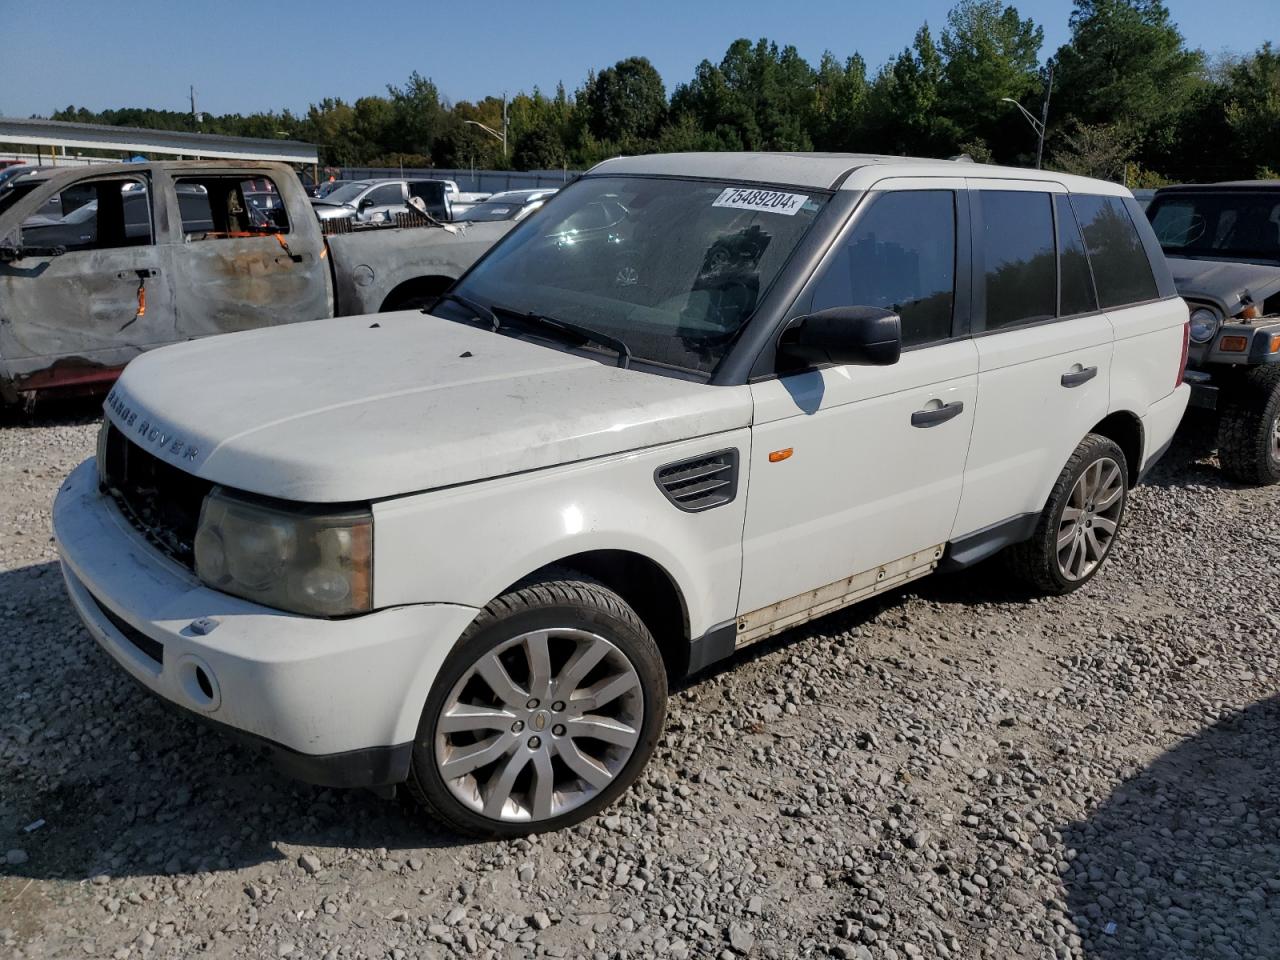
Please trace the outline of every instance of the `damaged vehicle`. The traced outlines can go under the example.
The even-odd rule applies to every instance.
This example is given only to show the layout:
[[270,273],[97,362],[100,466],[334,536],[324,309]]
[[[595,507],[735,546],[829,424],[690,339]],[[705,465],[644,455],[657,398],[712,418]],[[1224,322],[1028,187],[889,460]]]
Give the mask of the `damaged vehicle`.
[[459,831],[502,837],[567,827],[606,807],[636,780],[663,732],[668,685],[800,624],[946,568],[964,568],[1007,549],[1005,570],[1041,593],[1068,594],[1092,581],[1125,531],[1127,495],[1167,448],[1188,403],[1182,376],[1187,316],[1150,227],[1129,193],[1118,185],[1048,172],[870,155],[724,153],[621,157],[601,163],[518,224],[426,311],[334,320],[207,339],[149,353],[132,362],[107,399],[98,450],[64,481],[53,508],[54,533],[70,598],[92,637],[151,693],[263,749],[288,773],[322,784],[406,790],[435,817]]
[[465,228],[441,223],[430,205],[409,206],[415,197],[401,199],[401,217],[383,227],[326,235],[295,173],[287,165],[172,161],[33,170],[16,179],[0,196],[0,404],[31,404],[39,394],[103,392],[128,361],[143,351],[169,343],[240,330],[338,316],[422,307],[445,289],[513,225],[509,222],[479,223]]
[[1146,211],[1169,263],[1179,293],[1187,300],[1191,314],[1188,380],[1193,386],[1192,405],[1217,412],[1219,457],[1223,471],[1235,481],[1258,486],[1280,482],[1280,181],[1253,181],[1161,188]]

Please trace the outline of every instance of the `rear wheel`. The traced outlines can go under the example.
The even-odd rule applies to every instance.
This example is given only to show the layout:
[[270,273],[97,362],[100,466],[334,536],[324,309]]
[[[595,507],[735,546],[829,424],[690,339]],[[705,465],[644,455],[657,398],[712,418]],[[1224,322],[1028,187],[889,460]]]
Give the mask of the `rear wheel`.
[[1075,450],[1054,487],[1032,538],[1008,549],[1007,559],[1014,574],[1037,590],[1050,594],[1063,595],[1077,590],[1094,577],[1108,556],[1122,525],[1127,499],[1128,466],[1123,451],[1110,438],[1090,433]]
[[557,829],[580,822],[614,801],[639,775],[660,735],[665,715],[666,677],[658,647],[642,622],[617,594],[598,583],[568,574],[523,585],[491,603],[474,621],[446,661],[426,703],[414,749],[409,786],[411,794],[434,815],[458,831],[485,836],[512,836]]
[[1280,364],[1253,368],[1237,382],[1223,389],[1218,435],[1219,458],[1224,474],[1239,483],[1253,485],[1267,485],[1280,482]]

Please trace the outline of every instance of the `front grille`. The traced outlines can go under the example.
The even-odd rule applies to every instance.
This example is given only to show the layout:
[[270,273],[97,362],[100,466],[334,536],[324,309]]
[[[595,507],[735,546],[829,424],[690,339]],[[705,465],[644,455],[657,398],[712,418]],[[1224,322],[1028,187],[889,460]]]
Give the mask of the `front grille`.
[[102,472],[106,489],[130,523],[161,551],[186,567],[194,569],[194,540],[204,499],[213,485],[163,461],[131,441],[113,425],[108,425]]
[[669,500],[679,508],[688,512],[697,512],[731,502],[736,496],[738,465],[738,449],[730,449],[677,462],[660,468],[656,471],[655,480]]

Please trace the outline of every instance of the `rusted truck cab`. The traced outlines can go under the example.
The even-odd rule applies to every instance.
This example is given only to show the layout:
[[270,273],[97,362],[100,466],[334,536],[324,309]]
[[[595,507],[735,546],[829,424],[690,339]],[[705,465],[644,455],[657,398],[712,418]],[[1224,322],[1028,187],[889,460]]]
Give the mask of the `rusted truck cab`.
[[0,405],[32,401],[38,394],[103,392],[133,357],[156,346],[244,329],[419,306],[445,290],[510,227],[510,223],[479,224],[472,228],[443,227],[422,216],[404,229],[389,227],[326,237],[296,174],[287,165],[192,161],[169,161],[52,169],[25,175],[0,196]]

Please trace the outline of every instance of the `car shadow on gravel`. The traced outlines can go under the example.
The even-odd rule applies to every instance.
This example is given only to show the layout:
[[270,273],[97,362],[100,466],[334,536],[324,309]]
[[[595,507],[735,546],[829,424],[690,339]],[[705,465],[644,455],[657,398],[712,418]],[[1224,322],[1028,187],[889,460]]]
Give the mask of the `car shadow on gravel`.
[[1190,737],[1114,790],[1086,819],[1062,827],[1063,847],[1076,852],[1062,878],[1068,905],[1088,960],[1147,960],[1158,957],[1280,957],[1280,697],[1274,697],[1232,714]]
[[1190,408],[1179,426],[1171,446],[1144,480],[1145,484],[1165,488],[1178,488],[1194,486],[1216,489],[1239,489],[1240,485],[1227,478],[1221,471],[1216,456],[1217,418],[1212,412]]
[[45,428],[53,426],[68,426],[94,422],[102,417],[104,397],[100,396],[41,399],[29,410],[21,406],[11,406],[0,404],[0,428]]
[[[324,861],[327,848],[386,849],[392,858],[406,859],[415,850],[460,846],[467,841],[434,825],[405,802],[384,800],[364,790],[332,790],[296,782],[276,772],[265,757],[194,720],[164,707],[123,672],[83,629],[65,597],[57,564],[49,563],[0,572],[0,637],[5,645],[0,663],[0,876],[78,880],[104,873],[118,877],[230,870],[291,858],[278,844],[313,848]],[[24,863],[6,863],[10,849],[26,855]],[[41,820],[43,824],[28,833],[24,828]]]

